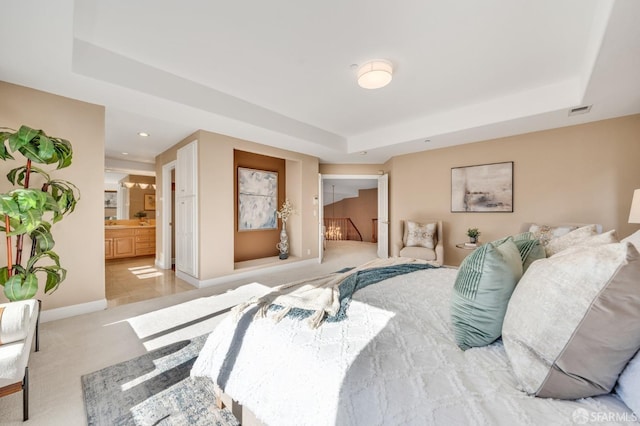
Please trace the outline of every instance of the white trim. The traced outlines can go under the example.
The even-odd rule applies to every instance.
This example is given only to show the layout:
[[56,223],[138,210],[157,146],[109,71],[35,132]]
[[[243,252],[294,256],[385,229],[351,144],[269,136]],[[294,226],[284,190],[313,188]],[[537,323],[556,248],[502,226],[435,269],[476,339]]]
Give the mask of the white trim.
[[173,221],[171,214],[171,171],[175,169],[177,161],[175,160],[162,166],[162,222],[161,226],[162,234],[162,249],[159,256],[158,266],[163,269],[171,269],[171,248],[172,244],[171,237],[171,228],[169,223]]
[[344,174],[322,174],[322,179],[371,179],[378,180],[378,178],[382,175],[378,174],[356,175],[348,174],[350,175]]
[[258,268],[250,270],[233,273],[223,276],[204,280],[200,280],[180,271],[176,271],[176,277],[183,280],[197,288],[202,288],[214,286],[231,282],[237,280],[259,276],[265,273],[277,272],[317,264],[317,258],[312,258],[299,261],[286,263],[279,265]]
[[41,312],[40,321],[44,323],[47,322],[54,321],[79,315],[95,312],[107,309],[107,299],[101,299],[95,301],[58,308],[48,310],[44,310]]

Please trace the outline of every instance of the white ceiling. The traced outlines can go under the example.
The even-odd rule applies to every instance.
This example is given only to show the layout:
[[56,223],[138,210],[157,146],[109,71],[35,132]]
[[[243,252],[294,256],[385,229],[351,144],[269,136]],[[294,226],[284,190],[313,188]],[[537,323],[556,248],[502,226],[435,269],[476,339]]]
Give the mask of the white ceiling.
[[[290,0],[248,1],[191,0],[180,2],[149,0],[43,0],[19,1],[2,0],[3,19],[0,29],[0,79],[106,106],[106,158],[151,163],[156,155],[196,130],[203,129],[316,156],[326,163],[381,163],[395,155],[626,115],[640,112],[640,0],[467,0],[449,1],[405,0],[397,2],[363,0],[308,2]],[[393,81],[385,88],[370,91],[357,86],[354,65],[376,58],[390,59],[395,68]],[[591,113],[569,117],[568,108],[593,103]],[[152,134],[146,139],[136,135],[140,130]]]

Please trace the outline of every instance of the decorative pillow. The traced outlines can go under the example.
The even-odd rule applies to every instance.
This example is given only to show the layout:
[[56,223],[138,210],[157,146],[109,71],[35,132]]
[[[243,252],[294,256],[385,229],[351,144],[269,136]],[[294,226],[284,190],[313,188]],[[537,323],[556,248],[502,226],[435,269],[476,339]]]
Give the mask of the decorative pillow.
[[632,243],[640,252],[640,230],[639,230],[621,240],[621,242],[628,242]]
[[574,399],[609,393],[623,368],[640,347],[640,323],[637,316],[640,311],[640,286],[637,281],[640,274],[640,255],[632,244],[615,243],[593,247],[576,248],[570,255],[560,255],[534,262],[520,281],[511,298],[504,321],[502,335],[505,349],[516,377],[528,394],[544,397]]
[[577,226],[555,226],[532,224],[530,227],[529,231],[533,234],[535,238],[539,240],[543,246],[546,246],[548,242],[552,239],[566,234],[578,228]]
[[29,306],[24,303],[14,303],[1,304],[0,309],[0,345],[17,341],[22,340],[28,335],[29,316]]
[[543,259],[546,258],[546,254],[545,249],[542,245],[539,240],[535,239],[520,239],[514,241],[520,253],[521,258],[522,262],[523,274],[535,260]]
[[[593,247],[602,245],[616,243],[620,243],[615,230],[611,230],[601,234],[596,234],[585,238],[576,242],[576,244],[553,254],[553,256],[564,255],[570,255],[575,251],[585,247]],[[554,242],[552,241],[546,248]],[[569,237],[569,234],[565,235]]]
[[411,221],[406,221],[407,235],[405,246],[408,247],[422,247],[434,249],[436,242],[436,223],[422,224]]
[[524,273],[532,262],[539,259],[546,258],[546,254],[545,249],[540,242],[534,235],[532,232],[526,232],[517,234],[510,237],[506,237],[500,240],[493,241],[494,245],[505,241],[510,238],[514,241],[520,253]]
[[597,234],[596,227],[595,225],[586,225],[588,226],[581,227],[556,238],[549,240],[545,246],[546,255],[549,257],[567,248],[577,245],[592,236]]
[[478,248],[465,258],[460,267],[455,282],[451,303],[451,312],[456,341],[459,347],[464,350],[474,347],[485,346],[496,340],[501,334],[503,320],[509,299],[518,281],[522,275],[522,263],[520,254],[515,243],[510,238],[505,241],[488,243]]
[[640,417],[640,352],[638,352],[625,368],[618,379],[618,383],[616,387],[616,392],[625,403],[636,415]]

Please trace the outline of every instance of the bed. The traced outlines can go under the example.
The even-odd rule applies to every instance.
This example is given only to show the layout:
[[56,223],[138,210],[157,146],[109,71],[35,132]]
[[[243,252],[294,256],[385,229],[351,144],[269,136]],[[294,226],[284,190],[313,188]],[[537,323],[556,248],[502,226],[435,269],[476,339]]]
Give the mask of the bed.
[[260,422],[270,425],[488,425],[541,424],[570,425],[604,419],[609,424],[627,424],[638,419],[615,393],[568,401],[526,395],[514,373],[501,339],[489,345],[462,351],[456,343],[451,321],[450,302],[458,270],[443,267],[422,270],[390,278],[354,292],[345,320],[325,323],[314,329],[301,319],[285,317],[276,323],[268,318],[255,320],[256,306],[246,309],[239,318],[229,316],[211,333],[192,370],[192,376],[209,376],[223,392],[252,413]]

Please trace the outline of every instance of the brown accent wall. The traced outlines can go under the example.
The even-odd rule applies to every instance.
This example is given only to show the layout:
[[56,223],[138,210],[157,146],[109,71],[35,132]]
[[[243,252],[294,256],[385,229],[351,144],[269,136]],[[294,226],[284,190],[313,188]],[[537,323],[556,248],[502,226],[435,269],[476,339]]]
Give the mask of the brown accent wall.
[[[82,196],[74,212],[51,227],[56,244],[54,249],[60,256],[61,265],[68,270],[66,281],[62,282],[58,290],[48,295],[43,295],[43,283],[36,297],[42,300],[44,310],[105,300],[104,240],[104,149],[105,119],[104,107],[59,96],[21,86],[0,82],[0,122],[2,126],[17,129],[23,124],[44,130],[47,134],[68,139],[72,144],[74,153],[72,165],[64,169],[52,171],[52,178],[68,180],[78,186]],[[0,161],[0,191],[4,192],[11,187],[4,177],[11,168],[16,167],[18,163]],[[0,246],[0,259],[5,259],[6,251]],[[0,291],[0,302],[6,299]],[[6,265],[6,259],[0,265]]]
[[[480,242],[487,242],[519,231],[523,223],[537,222],[543,223],[573,222],[602,224],[605,230],[616,229],[621,239],[638,229],[638,224],[627,224],[633,190],[640,187],[640,114],[624,117],[435,150],[431,150],[392,158],[385,166],[389,168],[390,221],[390,253],[397,256],[400,239],[400,219],[438,218],[443,220],[446,264],[458,265],[468,253],[454,245],[466,240],[466,229],[476,226],[481,231]],[[514,161],[514,213],[450,213],[451,168],[455,167],[499,162]]]
[[324,206],[324,217],[329,218],[333,217],[340,218],[350,218],[362,235],[363,241],[368,242],[372,242],[372,234],[373,228],[372,223],[372,219],[377,218],[377,189],[359,190],[359,197],[346,198],[335,203]]
[[280,239],[279,235],[282,221],[278,220],[278,229],[270,230],[260,230],[238,231],[238,198],[237,171],[239,167],[275,172],[278,172],[278,200],[277,204],[278,208],[284,203],[286,196],[285,188],[286,178],[286,167],[284,159],[267,156],[239,150],[234,150],[234,174],[233,178],[234,192],[234,260],[237,262],[273,256],[277,256],[279,252],[276,246]]

